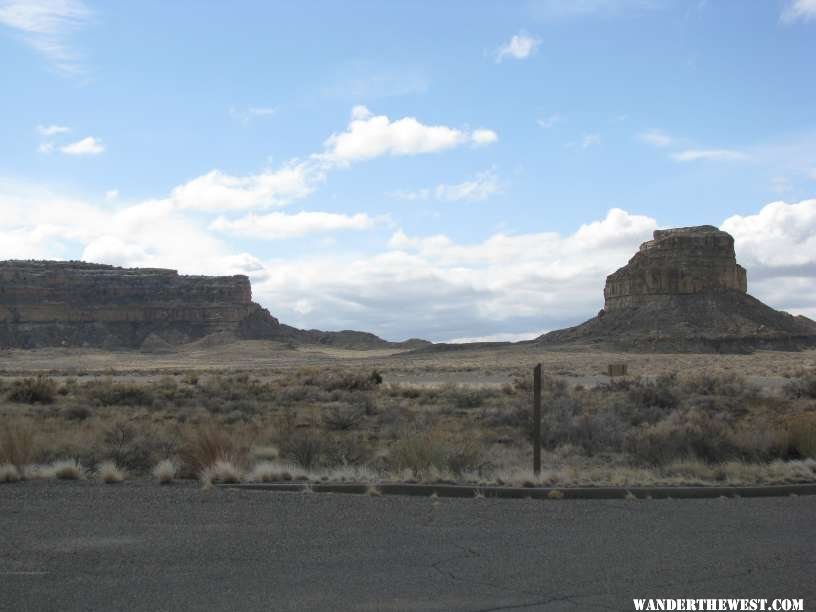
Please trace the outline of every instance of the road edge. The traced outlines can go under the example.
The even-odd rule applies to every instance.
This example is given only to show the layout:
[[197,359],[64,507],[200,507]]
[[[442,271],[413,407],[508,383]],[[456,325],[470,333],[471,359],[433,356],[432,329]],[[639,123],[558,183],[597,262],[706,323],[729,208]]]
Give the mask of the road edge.
[[816,483],[811,483],[753,486],[656,486],[616,487],[514,487],[467,485],[388,483],[339,483],[278,482],[274,483],[232,483],[216,484],[218,488],[273,492],[301,492],[382,495],[430,496],[462,498],[533,499],[699,499],[727,497],[775,497],[809,495],[816,495]]

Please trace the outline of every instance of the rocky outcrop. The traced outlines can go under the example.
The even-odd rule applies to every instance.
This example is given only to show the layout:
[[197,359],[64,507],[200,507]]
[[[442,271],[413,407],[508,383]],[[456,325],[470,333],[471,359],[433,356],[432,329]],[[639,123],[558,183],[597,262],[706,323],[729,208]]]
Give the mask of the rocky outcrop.
[[0,345],[15,347],[60,346],[99,346],[109,348],[145,348],[155,351],[163,342],[169,345],[185,343],[211,334],[225,332],[248,338],[275,337],[279,328],[279,322],[259,305],[252,302],[250,281],[246,276],[185,276],[168,269],[128,269],[105,265],[79,262],[31,261],[2,261],[0,265]]
[[772,309],[748,294],[746,270],[736,262],[733,237],[711,225],[654,231],[654,239],[643,244],[627,265],[607,277],[604,293],[605,305],[596,317],[578,326],[545,334],[534,342],[547,345],[587,345],[619,350],[675,352],[680,351],[709,352],[747,352],[757,349],[793,350],[816,346],[816,321]]
[[722,289],[747,293],[747,278],[745,269],[736,262],[733,237],[711,225],[655,231],[653,240],[643,243],[627,265],[607,277],[604,293],[606,311],[659,302],[665,296],[697,294]]

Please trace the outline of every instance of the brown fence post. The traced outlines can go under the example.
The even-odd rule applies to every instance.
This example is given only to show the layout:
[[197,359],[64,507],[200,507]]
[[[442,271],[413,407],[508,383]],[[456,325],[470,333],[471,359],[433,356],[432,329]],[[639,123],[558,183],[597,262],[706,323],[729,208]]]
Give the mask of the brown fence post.
[[541,471],[541,369],[542,367],[540,363],[534,367],[533,401],[534,399],[533,410],[533,470],[535,475],[539,475]]

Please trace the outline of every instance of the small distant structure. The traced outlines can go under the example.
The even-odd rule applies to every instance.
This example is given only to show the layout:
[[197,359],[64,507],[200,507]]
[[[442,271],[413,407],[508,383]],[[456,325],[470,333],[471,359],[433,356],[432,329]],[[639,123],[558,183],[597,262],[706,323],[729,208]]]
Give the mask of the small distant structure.
[[607,372],[609,377],[627,376],[628,372],[628,368],[626,363],[614,363],[608,365]]

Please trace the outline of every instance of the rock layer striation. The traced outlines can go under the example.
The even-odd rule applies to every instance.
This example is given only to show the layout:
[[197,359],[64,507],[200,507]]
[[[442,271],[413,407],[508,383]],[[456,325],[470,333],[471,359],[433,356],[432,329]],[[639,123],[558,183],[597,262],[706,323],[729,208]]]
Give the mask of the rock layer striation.
[[711,225],[655,231],[653,240],[643,243],[627,265],[607,277],[604,293],[605,303],[604,309],[608,311],[661,301],[664,296],[698,294],[713,290],[732,290],[747,294],[747,277],[745,269],[736,262],[733,237]]
[[110,348],[131,348],[164,343],[171,345],[187,342],[212,334],[224,332],[247,338],[272,338],[279,332],[279,323],[268,311],[252,301],[250,281],[247,276],[185,276],[168,269],[128,269],[105,265],[78,262],[30,261],[2,261],[0,265],[0,345],[14,347],[63,346],[100,346]]
[[816,346],[816,321],[773,309],[748,294],[746,270],[736,262],[733,237],[711,225],[654,231],[653,240],[645,242],[626,265],[607,277],[604,293],[604,307],[595,318],[575,327],[548,333],[537,339],[536,343],[552,345],[581,344],[623,350],[675,352],[682,351],[748,352],[757,349],[792,350]]

